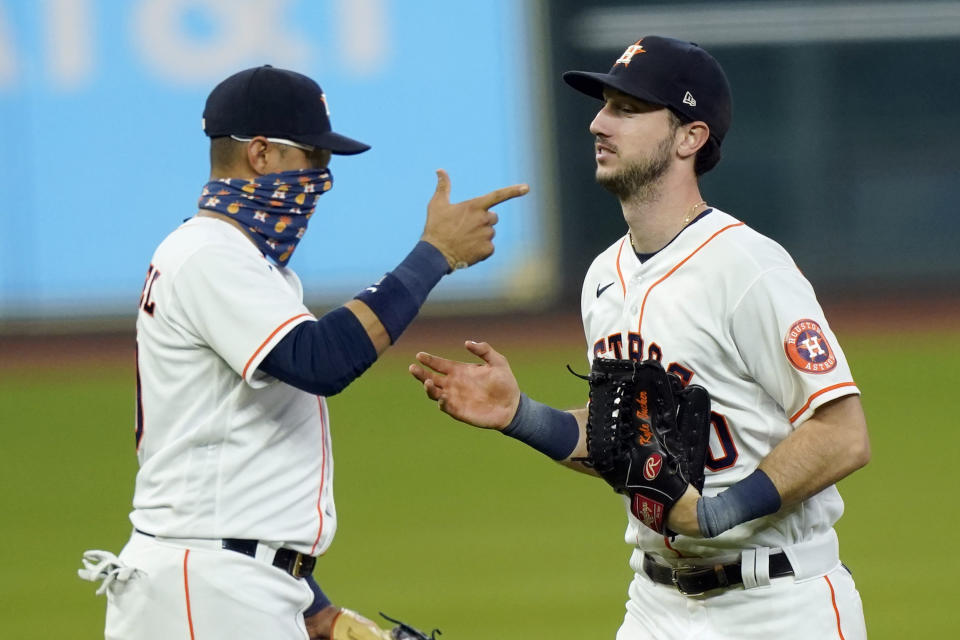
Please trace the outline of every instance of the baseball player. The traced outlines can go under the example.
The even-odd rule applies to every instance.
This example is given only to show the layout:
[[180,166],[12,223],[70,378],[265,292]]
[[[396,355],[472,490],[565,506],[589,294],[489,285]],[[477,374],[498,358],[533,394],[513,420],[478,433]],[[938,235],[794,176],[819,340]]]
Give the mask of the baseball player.
[[331,130],[326,98],[316,81],[298,73],[262,65],[230,76],[213,89],[204,106],[204,131],[211,139],[211,176],[199,200],[199,211],[159,244],[148,269],[137,318],[137,397],[135,441],[139,464],[131,516],[134,532],[118,557],[103,551],[87,552],[82,576],[102,582],[108,599],[105,635],[107,639],[239,638],[304,639],[310,637],[355,639],[409,637],[388,633],[353,612],[332,606],[311,576],[316,558],[327,550],[336,532],[330,418],[326,400],[361,375],[412,321],[430,290],[445,274],[490,257],[496,216],[490,207],[527,192],[527,185],[510,186],[454,205],[449,202],[450,179],[441,169],[420,242],[397,267],[342,306],[318,318],[304,306],[301,283],[287,264],[303,236],[320,197],[332,187],[331,154],[353,155],[370,147]]
[[[581,309],[589,360],[657,361],[686,385],[700,384],[710,393],[709,438],[702,495],[689,485],[665,516],[665,529],[654,527],[653,503],[634,503],[625,495],[628,518],[625,541],[634,548],[629,564],[635,573],[618,639],[866,638],[861,602],[850,573],[840,562],[834,525],[844,508],[834,483],[869,462],[869,442],[858,391],[838,343],[809,284],[782,247],[702,199],[697,177],[716,166],[731,119],[731,99],[726,77],[716,60],[695,44],[650,35],[627,47],[608,73],[568,72],[563,78],[573,88],[602,102],[589,130],[595,138],[596,180],[619,199],[628,231],[594,259],[583,282]],[[587,456],[588,408],[562,412],[522,395],[505,358],[486,343],[467,342],[466,349],[483,361],[480,367],[420,352],[410,370],[446,414],[472,425],[503,431],[566,465],[589,472],[579,461]],[[658,460],[643,475],[656,476]]]

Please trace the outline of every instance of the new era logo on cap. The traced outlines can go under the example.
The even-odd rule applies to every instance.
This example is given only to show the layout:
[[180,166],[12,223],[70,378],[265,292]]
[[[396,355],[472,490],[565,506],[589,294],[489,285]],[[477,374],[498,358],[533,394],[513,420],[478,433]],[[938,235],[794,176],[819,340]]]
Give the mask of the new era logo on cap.
[[682,100],[683,103],[693,107],[697,106],[697,102],[689,91],[686,92]]

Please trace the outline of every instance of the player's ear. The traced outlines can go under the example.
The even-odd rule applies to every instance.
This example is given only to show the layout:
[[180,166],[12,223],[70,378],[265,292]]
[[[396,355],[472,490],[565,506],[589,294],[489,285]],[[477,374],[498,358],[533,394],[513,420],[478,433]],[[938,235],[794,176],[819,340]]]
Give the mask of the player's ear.
[[246,160],[250,168],[258,175],[262,175],[270,172],[269,168],[270,160],[268,153],[270,146],[267,140],[261,136],[256,136],[247,143],[245,151],[246,153]]
[[701,121],[694,121],[683,125],[678,128],[679,141],[677,151],[681,158],[685,159],[695,155],[706,143],[709,138],[709,128],[707,124]]

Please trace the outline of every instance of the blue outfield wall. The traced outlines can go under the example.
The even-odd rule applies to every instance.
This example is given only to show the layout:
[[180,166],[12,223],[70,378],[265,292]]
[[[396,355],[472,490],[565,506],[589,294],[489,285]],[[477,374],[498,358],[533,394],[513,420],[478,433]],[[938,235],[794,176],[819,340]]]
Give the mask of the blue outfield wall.
[[[399,262],[419,236],[438,167],[450,171],[454,201],[527,180],[536,194],[529,89],[516,61],[527,59],[526,4],[505,0],[476,3],[374,0],[57,0],[27,2],[0,0],[0,221],[0,318],[81,316],[133,312],[153,248],[163,236],[192,214],[208,172],[207,142],[200,127],[205,96],[219,80],[240,69],[267,63],[315,76],[327,94],[335,129],[372,144],[372,151],[356,157],[335,157],[331,166],[336,186],[323,199],[291,266],[301,275],[310,301],[338,303]],[[496,257],[441,284],[438,298],[528,301],[548,293],[543,213],[534,196],[500,206]]]

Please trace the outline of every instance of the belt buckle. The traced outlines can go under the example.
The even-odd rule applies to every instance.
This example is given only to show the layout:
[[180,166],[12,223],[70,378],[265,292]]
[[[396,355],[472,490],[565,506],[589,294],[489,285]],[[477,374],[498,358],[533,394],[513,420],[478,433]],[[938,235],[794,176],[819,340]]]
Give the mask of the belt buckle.
[[705,591],[688,591],[681,583],[679,579],[680,577],[680,570],[674,567],[671,571],[671,580],[674,586],[682,595],[689,596],[697,596],[702,595]]
[[291,575],[297,578],[301,577],[300,573],[303,567],[303,562],[304,554],[297,552],[294,558],[291,569]]

